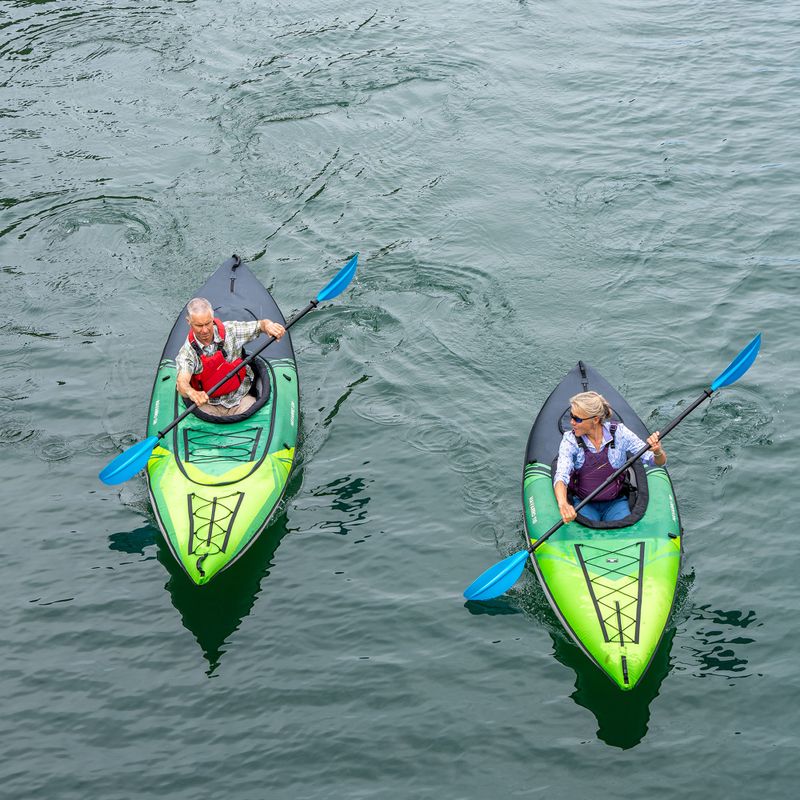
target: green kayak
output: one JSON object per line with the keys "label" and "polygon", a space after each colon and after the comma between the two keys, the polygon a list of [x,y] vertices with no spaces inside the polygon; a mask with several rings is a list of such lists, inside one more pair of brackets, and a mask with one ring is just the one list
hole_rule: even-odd
{"label": "green kayak", "polygon": [[[672,484],[665,468],[644,466],[639,460],[629,471],[629,516],[616,522],[594,522],[579,515],[575,522],[564,525],[534,551],[532,560],[539,580],[553,608],[570,636],[589,658],[623,690],[633,689],[645,673],[663,636],[674,602],[681,561],[681,526]],[[528,442],[523,478],[523,501],[527,535],[533,543],[560,519],[551,479],[562,434],[569,429],[570,396],[589,389],[604,395],[614,410],[614,417],[644,440],[650,433],[621,395],[590,366],[580,361],[552,392],[535,420]]]}
{"label": "green kayak", "polygon": [[[296,365],[289,332],[268,347],[252,362],[254,403],[248,413],[232,417],[213,417],[196,410],[163,437],[147,463],[147,478],[150,498],[157,522],[174,557],[196,584],[205,584],[243,555],[269,523],[284,494],[294,459],[298,432],[299,394]],[[236,255],[222,264],[194,295],[207,298],[214,307],[214,315],[224,321],[268,319],[284,323],[283,315],[266,289]],[[150,401],[147,434],[152,437],[184,411],[188,404],[176,391],[175,357],[189,334],[183,308],[170,334],[159,364]],[[263,334],[244,349],[253,352],[268,339]]]}

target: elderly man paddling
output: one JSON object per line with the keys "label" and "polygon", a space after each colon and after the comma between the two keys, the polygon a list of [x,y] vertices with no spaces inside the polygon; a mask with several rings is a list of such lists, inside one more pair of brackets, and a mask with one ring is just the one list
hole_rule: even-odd
{"label": "elderly man paddling", "polygon": [[244,413],[254,404],[255,399],[249,392],[254,377],[250,366],[244,366],[236,372],[210,396],[206,392],[242,361],[242,347],[263,333],[279,339],[286,333],[284,326],[267,319],[255,321],[222,321],[214,317],[212,304],[204,298],[193,298],[187,306],[187,319],[190,329],[187,339],[176,356],[177,376],[177,391],[184,397],[197,404],[200,411],[217,416],[226,416]]}

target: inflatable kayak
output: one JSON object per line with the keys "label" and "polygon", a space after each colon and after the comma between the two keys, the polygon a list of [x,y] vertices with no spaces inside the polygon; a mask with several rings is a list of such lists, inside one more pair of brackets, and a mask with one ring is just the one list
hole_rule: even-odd
{"label": "inflatable kayak", "polygon": [[[663,636],[674,601],[681,560],[681,526],[672,484],[665,468],[645,466],[638,460],[628,472],[627,491],[630,514],[623,520],[597,523],[579,515],[574,522],[564,525],[533,552],[534,569],[550,603],[569,635],[590,659],[625,691],[633,688],[645,673]],[[523,477],[523,501],[527,536],[534,542],[561,519],[551,481],[562,433],[570,429],[570,396],[593,389],[603,395],[614,409],[613,419],[621,421],[644,441],[650,433],[625,400],[595,369],[579,361],[549,396],[535,420],[528,442]]]}
{"label": "inflatable kayak", "polygon": [[[195,410],[160,440],[147,464],[147,480],[151,502],[159,526],[174,557],[196,584],[204,584],[243,555],[270,521],[284,493],[294,459],[298,430],[299,394],[296,365],[289,332],[272,344],[252,361],[254,377],[251,392],[257,400],[246,414],[218,418]],[[222,264],[193,296],[208,298],[221,321],[270,319],[283,324],[285,320],[270,294],[236,255]],[[147,428],[148,437],[154,435],[187,409],[189,403],[177,393],[175,357],[189,334],[184,307],[170,333],[159,364],[151,396]],[[268,339],[264,334],[244,347],[252,353]]]}

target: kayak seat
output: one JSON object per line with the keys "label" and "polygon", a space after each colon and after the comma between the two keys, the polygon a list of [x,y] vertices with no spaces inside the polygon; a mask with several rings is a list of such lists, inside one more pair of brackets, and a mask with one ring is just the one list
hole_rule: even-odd
{"label": "kayak seat", "polygon": [[[193,415],[205,421],[217,424],[229,424],[241,421],[246,419],[265,406],[271,396],[272,374],[271,367],[261,357],[257,357],[250,363],[254,377],[249,393],[255,397],[256,401],[245,413],[226,416],[216,416],[208,414],[197,409],[193,410]],[[188,407],[190,403],[187,399],[183,398],[184,405]]]}
{"label": "kayak seat", "polygon": [[[585,527],[599,530],[624,528],[633,524],[643,517],[647,509],[649,497],[646,472],[641,460],[637,460],[627,471],[626,480],[622,491],[627,497],[630,510],[630,514],[623,519],[610,521],[596,521],[588,519],[578,512],[576,521]],[[557,461],[557,455],[551,465],[551,474],[555,473]],[[632,453],[626,453],[626,459],[631,457]]]}

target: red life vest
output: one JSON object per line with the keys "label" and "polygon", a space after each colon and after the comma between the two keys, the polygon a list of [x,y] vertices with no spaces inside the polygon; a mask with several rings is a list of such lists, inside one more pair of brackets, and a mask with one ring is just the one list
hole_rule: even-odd
{"label": "red life vest", "polygon": [[[220,319],[214,318],[214,323],[221,339],[214,354],[210,356],[204,354],[200,345],[196,340],[194,332],[190,330],[188,340],[200,359],[202,366],[202,371],[193,375],[190,380],[191,387],[199,391],[206,391],[206,387],[211,388],[237,365],[242,363],[242,359],[238,357],[229,362],[225,357],[223,349],[225,338],[225,329]],[[239,371],[235,373],[209,396],[218,397],[236,391],[239,387],[247,374],[246,367],[242,367]]]}

